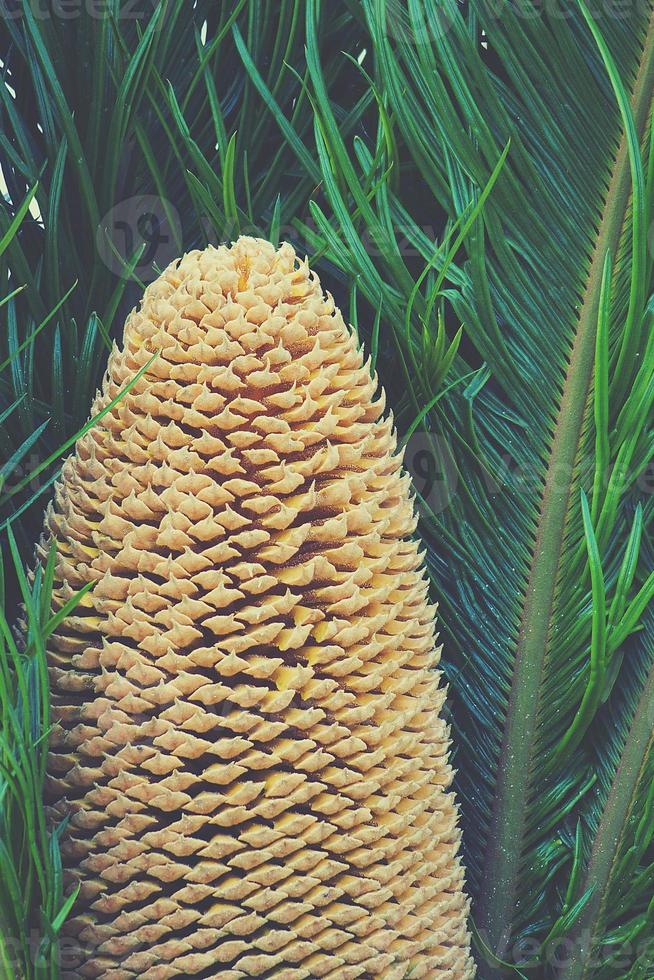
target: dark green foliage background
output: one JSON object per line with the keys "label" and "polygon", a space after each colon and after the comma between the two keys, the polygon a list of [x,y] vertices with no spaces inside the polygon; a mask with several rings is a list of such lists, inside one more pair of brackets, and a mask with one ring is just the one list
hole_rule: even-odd
{"label": "dark green foliage background", "polygon": [[[24,975],[55,978],[57,930],[65,913],[55,842],[22,818],[38,814],[48,699],[39,660],[48,631],[47,578],[28,587],[20,563],[29,561],[59,461],[85,422],[112,343],[144,285],[175,253],[248,234],[292,241],[310,260],[360,335],[384,384],[415,478],[426,557],[441,615],[467,866],[481,976],[654,977],[652,730],[654,726],[652,499],[647,476],[654,452],[651,227],[654,159],[649,150],[654,82],[654,18],[650,1],[586,14],[582,4],[435,0],[172,0],[63,6],[6,1],[0,27],[0,162],[6,190],[0,206],[0,297],[9,297],[0,308],[0,513],[6,569],[1,637],[3,729],[0,776],[0,932],[24,937],[34,924],[45,939],[35,966],[22,944]],[[19,653],[10,631],[21,599],[32,616],[27,652]],[[564,523],[557,530],[542,497],[558,466]],[[135,222],[143,209],[137,198],[156,199],[164,233]],[[579,416],[576,433],[560,421]]]}

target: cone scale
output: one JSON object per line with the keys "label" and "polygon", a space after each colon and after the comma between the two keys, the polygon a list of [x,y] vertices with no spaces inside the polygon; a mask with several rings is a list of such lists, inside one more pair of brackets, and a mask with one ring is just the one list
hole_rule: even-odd
{"label": "cone scale", "polygon": [[55,606],[91,581],[95,585],[48,643],[54,715],[46,800],[52,821],[71,816],[62,842],[65,871],[82,889],[64,930],[65,976],[131,979],[271,977],[280,980],[472,976],[447,726],[439,714],[445,696],[437,670],[434,613],[414,532],[415,517],[393,430],[366,364],[334,303],[290,246],[243,238],[233,246],[192,252],[165,270],[126,321],[123,348],[113,350],[94,412],[101,411],[158,351],[158,355],[135,385],[79,442],[63,468],[38,553],[43,560],[52,539],[57,543]]}

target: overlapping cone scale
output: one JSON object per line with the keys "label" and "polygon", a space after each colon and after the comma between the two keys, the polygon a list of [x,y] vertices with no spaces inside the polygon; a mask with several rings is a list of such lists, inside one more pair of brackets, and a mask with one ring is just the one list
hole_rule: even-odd
{"label": "overlapping cone scale", "polygon": [[439,714],[445,696],[437,674],[434,615],[416,542],[409,483],[367,365],[333,302],[291,247],[243,237],[235,245],[192,252],[167,268],[126,321],[123,349],[114,348],[94,413],[106,407],[157,351],[158,355],[131,390],[81,439],[63,468],[38,555],[43,560],[53,537],[58,545],[54,605],[59,607],[89,581],[95,585],[48,642],[54,718],[47,788],[50,819],[72,815],[62,845],[67,878],[81,881],[81,894],[63,931],[64,976],[112,980],[263,977],[290,980],[472,976],[446,724]]}

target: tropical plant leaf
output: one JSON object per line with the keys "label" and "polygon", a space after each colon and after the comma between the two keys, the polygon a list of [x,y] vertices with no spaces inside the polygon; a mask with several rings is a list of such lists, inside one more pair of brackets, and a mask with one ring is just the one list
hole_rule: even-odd
{"label": "tropical plant leaf", "polygon": [[[28,488],[24,472],[1,494],[23,552],[34,544],[30,510],[50,489],[61,448],[85,422],[111,339],[144,280],[182,249],[231,238],[238,230],[294,240],[351,307],[350,319],[385,382],[416,486],[427,559],[444,631],[465,849],[481,976],[651,977],[654,772],[653,518],[654,256],[647,243],[654,199],[654,9],[652,2],[591,13],[577,0],[496,4],[482,0],[303,0],[161,3],[135,21],[117,0],[104,18],[38,18],[22,0],[1,24],[0,159],[7,188],[0,223],[0,330],[0,451],[12,467],[38,449],[41,486]],[[32,882],[41,858],[25,862]]]}
{"label": "tropical plant leaf", "polygon": [[[49,697],[43,648],[56,620],[50,614],[51,573],[29,582],[20,559],[30,562],[43,511],[65,451],[112,406],[87,423],[93,397],[115,333],[146,280],[187,248],[232,236],[240,228],[255,234],[272,225],[286,238],[291,218],[302,212],[319,177],[314,150],[298,163],[296,146],[286,144],[261,92],[272,93],[301,139],[313,131],[307,97],[296,100],[296,70],[304,61],[304,25],[300,0],[283,0],[269,8],[244,0],[229,4],[166,2],[110,2],[102,9],[81,6],[76,17],[63,16],[57,5],[37,10],[28,0],[1,4],[0,33],[0,368],[0,548],[11,555],[0,600],[0,974],[8,980],[54,980],[60,975],[56,936],[76,899],[75,892],[65,896],[58,848],[62,828],[45,828],[42,802],[48,734]],[[352,22],[346,9],[326,35],[344,72],[351,69],[340,57],[339,32]],[[251,80],[231,29],[237,26],[241,45],[259,64],[258,88]],[[28,633],[25,649],[19,648],[13,631],[20,603],[27,613]],[[202,185],[188,170],[201,165]],[[68,614],[82,596],[68,602]]]}
{"label": "tropical plant leaf", "polygon": [[[0,20],[3,83],[0,87],[0,159],[6,194],[0,205],[0,296],[11,292],[3,283],[26,287],[13,300],[17,326],[14,349],[20,348],[55,307],[57,318],[39,339],[37,357],[27,352],[17,365],[12,385],[14,398],[29,392],[20,409],[20,441],[30,435],[49,413],[55,416],[41,444],[52,452],[58,438],[72,434],[85,420],[106,359],[102,346],[138,296],[140,284],[187,248],[223,240],[241,229],[257,233],[267,228],[275,210],[278,227],[286,228],[297,214],[307,215],[307,201],[319,178],[314,150],[305,150],[298,161],[298,146],[313,129],[307,96],[297,99],[296,67],[304,63],[304,24],[300,0],[283,0],[273,9],[244,0],[220,6],[203,0],[190,8],[179,0],[112,3],[101,10],[79,10],[79,17],[41,16],[27,0],[15,0]],[[287,142],[267,107],[272,97],[289,120],[287,132],[297,134],[295,143]],[[326,48],[352,20],[345,7],[325,34]],[[201,164],[209,195],[201,196],[189,173]],[[331,56],[333,78],[354,70],[338,55]],[[244,68],[243,57],[258,61],[256,80]],[[7,343],[7,331],[0,331],[0,362]],[[61,370],[50,370],[55,354]],[[5,380],[0,391],[10,397]]]}
{"label": "tropical plant leaf", "polygon": [[[595,23],[583,6],[501,6],[473,1],[465,11],[449,0],[364,0],[358,11],[369,32],[367,69],[383,102],[376,137],[367,137],[367,156],[339,131],[320,49],[321,3],[307,0],[308,67],[326,204],[314,209],[317,229],[303,228],[317,252],[334,264],[381,316],[380,333],[392,338],[400,374],[399,423],[408,429],[407,460],[410,469],[415,417],[423,420],[418,445],[450,463],[446,507],[428,485],[421,494],[423,534],[447,640],[466,852],[477,932],[496,958],[480,975],[516,971],[529,947],[531,973],[565,977],[626,976],[645,960],[635,941],[652,940],[650,897],[643,885],[653,859],[643,821],[650,811],[653,658],[650,635],[652,505],[646,482],[652,459],[651,416],[654,370],[650,308],[652,262],[646,251],[646,230],[651,223],[652,167],[647,165],[654,86],[654,10],[649,3],[619,19],[604,12]],[[424,349],[440,347],[438,309],[448,324],[463,323],[465,336],[441,394],[439,373],[425,373]],[[447,267],[438,257],[441,243],[481,196],[508,140],[511,150],[488,200]],[[405,170],[389,178],[388,119]],[[619,935],[621,957],[606,958],[613,934]],[[481,368],[479,384],[456,384]],[[555,962],[562,940],[573,952]]]}

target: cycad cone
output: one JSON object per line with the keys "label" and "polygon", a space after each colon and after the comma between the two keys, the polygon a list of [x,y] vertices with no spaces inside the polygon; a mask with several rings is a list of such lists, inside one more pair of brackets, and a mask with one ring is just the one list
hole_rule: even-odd
{"label": "cycad cone", "polygon": [[60,604],[90,580],[96,585],[52,639],[49,648],[54,716],[48,790],[53,818],[72,813],[64,845],[65,867],[83,883],[72,917],[64,929],[69,976],[148,979],[261,977],[288,980],[472,976],[448,742],[434,640],[434,613],[413,532],[416,522],[390,419],[382,419],[383,402],[338,309],[291,247],[242,237],[235,245],[192,252],[163,272],[125,323],[124,350],[114,349],[95,412],[106,406],[158,350],[159,356],[127,394],[78,444],[62,473],[46,526],[58,544],[56,602]]}

